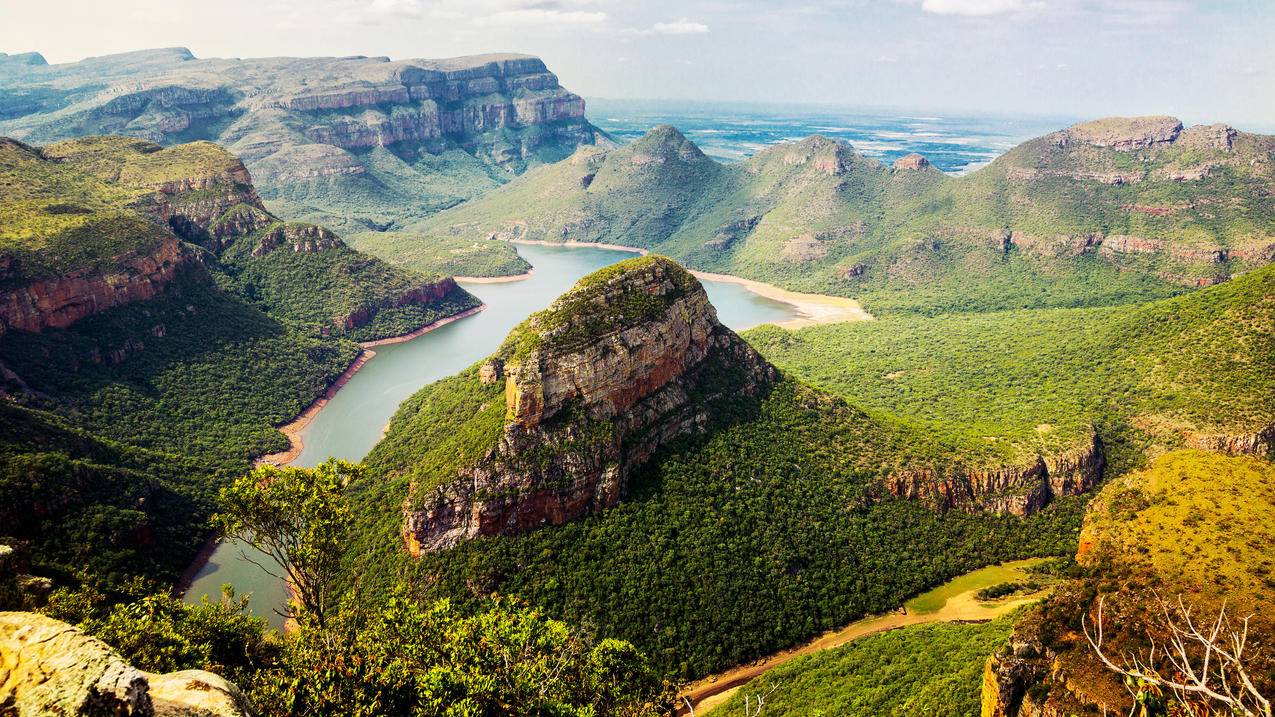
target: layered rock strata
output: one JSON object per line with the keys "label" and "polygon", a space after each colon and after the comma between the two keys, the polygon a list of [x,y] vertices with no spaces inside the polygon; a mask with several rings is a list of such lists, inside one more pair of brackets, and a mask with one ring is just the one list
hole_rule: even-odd
{"label": "layered rock strata", "polygon": [[944,470],[910,469],[897,471],[886,477],[886,487],[893,496],[925,501],[942,509],[986,510],[1024,517],[1039,511],[1056,498],[1083,493],[1094,487],[1101,478],[1105,460],[1101,441],[1095,432],[1084,445],[1071,450],[1036,457],[1022,464],[991,467],[955,467]]}
{"label": "layered rock strata", "polygon": [[462,467],[456,475],[424,495],[416,495],[404,505],[404,539],[412,554],[443,549],[477,536],[519,533],[544,525],[559,524],[618,503],[630,478],[660,447],[677,438],[702,431],[711,422],[713,402],[725,395],[755,395],[765,391],[778,373],[738,336],[721,324],[700,283],[670,260],[655,256],[626,261],[589,278],[514,333],[501,351],[480,368],[479,379],[488,384],[503,382],[506,419],[498,440],[480,459]]}

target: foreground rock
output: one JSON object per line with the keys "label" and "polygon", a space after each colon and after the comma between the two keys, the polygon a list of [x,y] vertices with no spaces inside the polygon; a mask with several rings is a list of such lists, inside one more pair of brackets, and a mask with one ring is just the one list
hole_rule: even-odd
{"label": "foreground rock", "polygon": [[123,715],[142,717],[245,717],[250,714],[245,698],[234,685],[211,673],[195,670],[153,676],[135,669],[106,644],[65,623],[35,613],[5,612],[0,613],[0,713],[20,716],[55,715],[91,717]]}
{"label": "foreground rock", "polygon": [[751,395],[764,392],[777,376],[776,371],[732,331],[720,324],[700,282],[675,263],[662,257],[646,257],[621,263],[590,276],[514,332],[499,352],[477,370],[477,379],[488,387],[503,384],[504,419],[481,456],[448,475],[419,475],[417,488],[404,507],[404,538],[411,553],[447,548],[475,536],[518,533],[546,524],[559,524],[618,503],[631,475],[662,446],[707,427],[714,398],[724,392]]}

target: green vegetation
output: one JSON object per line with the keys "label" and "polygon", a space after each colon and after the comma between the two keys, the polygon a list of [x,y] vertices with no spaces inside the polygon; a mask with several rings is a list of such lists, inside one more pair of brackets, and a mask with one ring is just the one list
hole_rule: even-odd
{"label": "green vegetation", "polygon": [[289,467],[261,466],[224,487],[220,494],[221,509],[212,520],[222,534],[250,546],[269,558],[277,572],[271,573],[287,580],[294,600],[301,614],[314,619],[322,627],[337,601],[334,588],[339,562],[339,551],[348,536],[350,514],[343,497],[345,485],[365,475],[361,467],[331,459],[313,470]]}
{"label": "green vegetation", "polygon": [[1086,439],[1095,425],[1116,461],[1137,459],[1140,445],[1151,439],[1175,445],[1191,434],[1250,435],[1264,430],[1275,410],[1275,268],[1269,266],[1226,283],[1179,297],[1137,306],[924,317],[887,317],[873,321],[811,327],[793,333],[765,326],[747,333],[748,340],[781,368],[877,412],[898,417],[972,459],[995,460],[1064,448]]}
{"label": "green vegetation", "polygon": [[[388,577],[404,571],[417,576],[422,595],[467,600],[474,594],[502,593],[521,597],[572,624],[588,624],[646,650],[661,670],[690,678],[745,661],[871,613],[892,609],[908,597],[972,569],[1013,558],[1062,554],[1072,551],[1083,499],[1065,499],[1030,520],[989,514],[937,513],[916,502],[882,499],[878,473],[907,451],[913,436],[793,381],[781,381],[763,401],[729,395],[711,406],[714,423],[706,437],[686,440],[660,454],[630,482],[629,494],[620,505],[567,524],[512,537],[482,538],[412,561],[402,549],[400,506],[416,473],[415,460],[433,466],[452,455],[443,436],[450,410],[498,402],[496,389],[485,389],[469,372],[421,390],[391,423],[386,439],[367,457],[372,476],[352,486],[357,526],[347,553],[347,577],[358,576],[360,590],[375,595]],[[432,425],[434,433],[415,432]]]}
{"label": "green vegetation", "polygon": [[44,611],[106,641],[137,667],[161,673],[193,668],[213,670],[238,683],[253,704],[255,714],[293,717],[303,715],[451,715],[556,715],[580,717],[654,717],[668,701],[667,688],[647,659],[630,644],[616,639],[598,639],[547,617],[539,610],[508,599],[483,600],[464,613],[445,600],[424,602],[408,599],[408,589],[398,584],[379,597],[337,602],[326,588],[350,525],[345,483],[362,475],[360,468],[333,460],[317,469],[261,468],[239,478],[223,491],[219,522],[226,531],[251,534],[257,546],[266,549],[297,587],[296,629],[283,637],[267,629],[264,620],[246,615],[247,603],[227,588],[220,602],[190,605],[154,591],[155,585],[138,580],[124,587],[123,601],[112,601],[91,588],[57,590]]}
{"label": "green vegetation", "polygon": [[33,552],[42,573],[116,586],[134,574],[171,579],[185,566],[202,540],[218,485],[246,469],[251,457],[287,448],[287,441],[274,427],[293,418],[355,358],[359,347],[349,343],[299,335],[195,275],[178,281],[159,299],[126,305],[81,320],[70,329],[39,333],[10,332],[0,340],[0,363],[20,377],[24,385],[8,389],[34,392],[31,409],[4,403],[9,416],[0,435],[4,521],[11,536],[34,541]]}
{"label": "green vegetation", "polygon": [[531,269],[531,265],[521,258],[513,245],[500,241],[436,238],[426,241],[413,232],[364,232],[346,237],[353,246],[360,251],[380,258],[396,266],[425,273],[441,273],[447,275],[466,277],[488,277],[513,276],[525,273]]}
{"label": "green vegetation", "polygon": [[989,599],[1009,594],[994,595],[989,593],[988,597],[983,596],[982,591],[991,591],[999,586],[1010,584],[1006,581],[1026,580],[1031,568],[1044,561],[1038,560],[1021,560],[998,565],[991,565],[962,575],[935,589],[909,600],[905,605],[909,611],[923,614],[936,612],[942,608],[950,598],[973,590],[979,591],[979,599]]}
{"label": "green vegetation", "polygon": [[[221,268],[235,282],[235,288],[268,314],[316,332],[331,332],[360,342],[405,334],[438,320],[480,305],[477,299],[459,287],[449,286],[437,300],[428,294],[446,278],[439,275],[426,276],[408,272],[354,250],[332,238],[333,245],[317,251],[295,251],[288,245],[262,254],[257,249],[270,235],[281,232],[327,231],[303,225],[276,223],[235,241],[221,253]],[[418,290],[423,290],[426,297],[401,302]]]}
{"label": "green vegetation", "polygon": [[[667,257],[648,255],[625,260],[596,271],[580,280],[572,289],[554,301],[550,307],[531,316],[509,335],[498,353],[513,365],[533,351],[539,349],[566,352],[599,336],[661,316],[668,311],[670,306],[688,292],[699,289],[698,280]],[[668,281],[673,284],[675,291],[657,295],[650,292],[643,286],[632,286],[638,272],[648,275],[653,283]],[[597,310],[600,305],[605,305],[606,311]]]}
{"label": "green vegetation", "polygon": [[[1098,661],[1081,630],[1091,630],[1101,596],[1104,616],[1103,650],[1121,663],[1131,654],[1147,655],[1152,639],[1163,646],[1169,637],[1165,619],[1165,601],[1176,614],[1179,596],[1198,624],[1210,624],[1224,604],[1235,628],[1239,627],[1236,616],[1248,616],[1249,638],[1271,634],[1275,584],[1270,577],[1274,564],[1268,547],[1275,536],[1268,516],[1275,507],[1275,468],[1269,460],[1197,450],[1178,450],[1159,455],[1144,468],[1113,479],[1095,496],[1086,514],[1077,555],[1079,570],[1044,602],[1026,612],[1015,627],[1015,643],[1036,646],[1009,668],[1019,670],[1033,699],[1047,712],[1084,715],[1129,711],[1132,703],[1126,688],[1146,686],[1126,682]],[[1275,663],[1268,651],[1246,651],[1248,666],[1264,692],[1269,692]],[[1005,657],[1012,652],[1007,646],[998,653]],[[1167,700],[1157,698],[1154,704],[1163,707]],[[1148,714],[1165,714],[1157,708]]]}
{"label": "green vegetation", "polygon": [[[419,244],[493,237],[626,244],[669,255],[691,267],[771,282],[795,290],[855,297],[873,314],[958,312],[1111,305],[1164,298],[1268,263],[1275,214],[1266,198],[1275,184],[1268,156],[1275,137],[1239,133],[1227,149],[1202,138],[1208,130],[1190,130],[1177,142],[1129,153],[1060,139],[1066,132],[1028,141],[972,175],[952,179],[935,170],[892,169],[856,153],[849,146],[818,136],[769,148],[738,165],[718,165],[672,128],[661,126],[631,145],[609,151],[583,150],[569,161],[538,169],[479,198],[437,214],[411,227]],[[383,247],[387,261],[422,250],[405,240]]]}
{"label": "green vegetation", "polygon": [[1266,548],[1275,538],[1275,530],[1268,518],[1275,506],[1275,464],[1250,457],[1234,457],[1198,450],[1181,450],[1162,455],[1145,468],[1110,482],[1089,507],[1077,560],[1085,566],[1100,566],[1102,571],[1116,575],[1147,574],[1168,595],[1186,591],[1199,595],[1198,599],[1226,597],[1234,613],[1264,612],[1275,602],[1275,559]]}
{"label": "green vegetation", "polygon": [[38,150],[7,140],[0,141],[0,290],[25,289],[40,279],[75,277],[85,297],[56,297],[57,301],[97,302],[90,284],[104,274],[136,275],[133,260],[149,260],[161,244],[181,246],[175,264],[156,269],[151,287],[159,295],[89,315],[67,328],[32,333],[5,327],[0,342],[0,389],[14,400],[0,406],[6,419],[0,432],[0,494],[7,537],[30,542],[35,571],[66,584],[84,582],[114,595],[135,575],[170,581],[183,569],[209,531],[208,518],[219,486],[246,469],[253,458],[289,446],[275,427],[292,419],[356,358],[359,347],[329,334],[364,340],[400,334],[476,305],[476,299],[457,287],[400,270],[351,250],[324,228],[278,222],[261,207],[238,159],[209,142],[163,148],[149,141],[91,136]]}
{"label": "green vegetation", "polygon": [[1014,614],[981,624],[936,624],[907,627],[859,639],[844,646],[823,651],[791,661],[742,686],[729,700],[707,714],[714,717],[743,714],[744,698],[763,695],[765,716],[890,715],[897,717],[971,717],[980,713],[981,676],[985,659],[1007,639],[1012,629]]}

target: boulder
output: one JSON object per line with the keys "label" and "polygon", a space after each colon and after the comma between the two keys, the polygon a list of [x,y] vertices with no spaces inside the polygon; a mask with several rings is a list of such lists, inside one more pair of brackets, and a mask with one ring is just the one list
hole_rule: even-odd
{"label": "boulder", "polygon": [[149,675],[136,669],[105,643],[66,623],[32,612],[0,612],[0,714],[27,717],[54,715],[86,717],[245,717],[251,714],[246,700],[235,686],[218,676],[198,669],[162,675]]}

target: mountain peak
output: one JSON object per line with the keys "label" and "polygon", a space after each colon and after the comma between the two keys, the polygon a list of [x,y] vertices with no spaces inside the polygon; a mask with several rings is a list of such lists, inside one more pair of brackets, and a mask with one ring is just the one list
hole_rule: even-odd
{"label": "mountain peak", "polygon": [[[457,378],[475,408],[472,419],[448,429],[448,436],[430,436],[432,401],[416,402],[419,414],[396,417],[372,462],[386,458],[406,464],[381,466],[409,474],[415,485],[404,509],[404,535],[410,552],[445,549],[471,537],[522,532],[547,524],[559,524],[616,504],[625,493],[628,478],[662,446],[684,436],[706,430],[720,403],[760,394],[778,377],[776,371],[731,330],[721,325],[700,282],[670,258],[645,256],[607,267],[581,280],[573,289],[516,329],[499,352],[479,367]],[[430,447],[414,455],[409,445]]]}
{"label": "mountain peak", "polygon": [[918,153],[911,153],[895,160],[892,165],[894,169],[899,170],[903,169],[917,171],[924,171],[930,168],[931,164],[927,158]]}
{"label": "mountain peak", "polygon": [[1182,130],[1183,126],[1180,120],[1171,116],[1141,116],[1137,117],[1109,117],[1076,124],[1060,133],[1069,141],[1127,151],[1173,142]]}
{"label": "mountain peak", "polygon": [[653,128],[630,145],[631,161],[635,164],[661,164],[670,160],[677,160],[682,162],[703,160],[707,157],[696,145],[672,125],[664,124]]}

